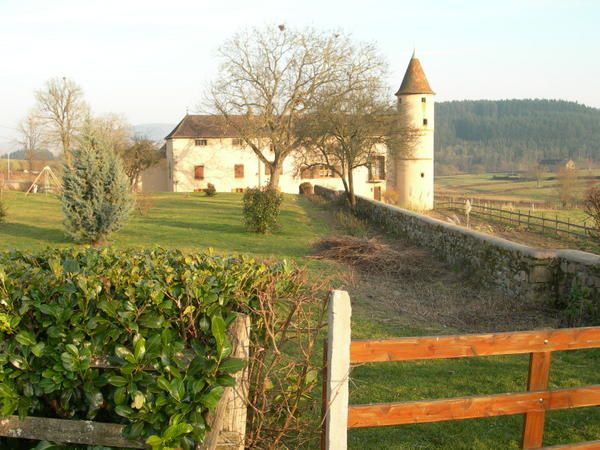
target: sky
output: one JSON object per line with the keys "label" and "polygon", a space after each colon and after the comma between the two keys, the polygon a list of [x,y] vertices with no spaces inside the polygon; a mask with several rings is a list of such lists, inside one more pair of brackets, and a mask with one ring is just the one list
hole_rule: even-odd
{"label": "sky", "polygon": [[193,113],[218,69],[217,48],[238,30],[258,26],[310,27],[348,33],[357,41],[375,43],[388,63],[390,89],[397,89],[414,48],[439,100],[526,98],[556,98],[577,101],[600,109],[600,0],[488,0],[484,1],[324,0],[167,0],[0,0],[0,153],[15,149],[16,126],[34,104],[34,93],[50,78],[58,76],[71,78],[82,87],[87,101],[95,114],[120,113],[132,124],[178,122],[188,109]]}

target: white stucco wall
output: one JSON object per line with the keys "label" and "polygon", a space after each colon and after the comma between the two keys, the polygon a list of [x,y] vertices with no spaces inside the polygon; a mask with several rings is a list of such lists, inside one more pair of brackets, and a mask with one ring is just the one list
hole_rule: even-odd
{"label": "white stucco wall", "polygon": [[[176,138],[167,140],[167,190],[177,192],[190,192],[206,188],[208,183],[213,183],[218,192],[228,192],[249,187],[263,186],[267,184],[269,179],[264,165],[249,147],[234,147],[231,138],[207,138],[207,146],[195,146],[195,139]],[[304,179],[299,176],[296,162],[292,155],[284,161],[283,172],[280,176],[280,189],[286,193],[298,193],[300,184],[305,181],[336,189],[343,189],[343,185],[339,177],[331,178]],[[385,180],[377,182],[368,182],[368,170],[365,166],[354,170],[355,193],[373,199],[375,187],[380,187],[382,194],[385,190]],[[204,179],[198,180],[194,178],[194,166],[204,165]],[[235,178],[234,168],[236,164],[244,164],[244,178]],[[385,149],[380,149],[381,153],[385,155]]]}

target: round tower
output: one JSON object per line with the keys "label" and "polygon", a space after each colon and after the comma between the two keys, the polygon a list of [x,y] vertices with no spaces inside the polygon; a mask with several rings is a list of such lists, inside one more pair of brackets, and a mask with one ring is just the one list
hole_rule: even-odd
{"label": "round tower", "polygon": [[413,53],[401,85],[396,93],[399,125],[400,130],[398,148],[394,156],[395,181],[394,187],[398,195],[398,206],[405,208],[422,211],[433,209],[434,203],[434,100],[435,92],[431,89],[420,62]]}

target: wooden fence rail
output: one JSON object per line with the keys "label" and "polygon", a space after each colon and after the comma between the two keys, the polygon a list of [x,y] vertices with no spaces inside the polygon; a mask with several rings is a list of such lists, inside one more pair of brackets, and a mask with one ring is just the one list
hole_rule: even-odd
{"label": "wooden fence rail", "polygon": [[[122,434],[124,425],[91,421],[47,418],[29,416],[21,419],[17,416],[0,417],[0,436],[36,440],[45,440],[53,442],[145,449],[150,447],[142,441],[126,439]],[[247,368],[234,374],[235,386],[226,388],[214,412],[209,414],[210,431],[206,436],[204,443],[198,446],[197,449],[208,450],[243,450],[246,425],[248,382]],[[228,332],[232,343],[232,357],[248,360],[249,350],[250,317],[239,315],[232,324]],[[106,358],[97,358],[91,366],[97,368],[107,368]]]}
{"label": "wooden fence rail", "polygon": [[[351,341],[351,308],[349,296],[345,291],[333,291],[330,297],[328,316],[329,323],[324,408],[323,413],[325,426],[322,447],[328,450],[347,450],[347,432],[349,428],[371,427],[433,422],[518,414],[524,414],[522,449],[539,449],[542,445],[546,411],[600,405],[600,385],[549,390],[547,386],[552,352],[579,349],[600,348],[600,327],[594,327],[485,334],[421,337]],[[351,364],[374,363],[431,359],[517,354],[530,353],[529,373],[527,391],[521,392],[442,399],[361,405],[348,405],[348,386]],[[600,449],[600,440],[566,446],[548,447],[555,448]]]}
{"label": "wooden fence rail", "polygon": [[[528,229],[539,229],[542,233],[547,232],[562,233],[581,238],[590,238],[593,229],[585,224],[572,223],[569,218],[566,221],[558,219],[557,213],[554,218],[546,217],[543,213],[540,215],[532,214],[531,211],[525,212],[518,210],[514,211],[506,209],[497,208],[481,204],[473,203],[471,206],[471,214],[489,217],[508,223],[520,226],[525,225]],[[465,203],[454,201],[436,201],[435,207],[443,209],[458,210],[464,212],[465,208]]]}

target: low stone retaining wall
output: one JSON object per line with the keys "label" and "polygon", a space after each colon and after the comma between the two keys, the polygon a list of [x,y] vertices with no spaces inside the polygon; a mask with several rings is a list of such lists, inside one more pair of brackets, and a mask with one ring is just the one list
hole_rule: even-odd
{"label": "low stone retaining wall", "polygon": [[[550,298],[562,302],[576,287],[595,305],[597,313],[600,306],[600,256],[576,250],[558,250],[535,248],[448,223],[425,215],[361,197],[357,197],[357,215],[384,228],[388,232],[407,238],[418,245],[427,247],[448,262],[470,272],[482,282],[496,287],[507,294],[535,298]],[[319,186],[315,186],[315,193],[330,199],[337,198],[341,193]]]}

